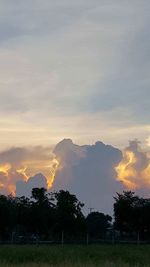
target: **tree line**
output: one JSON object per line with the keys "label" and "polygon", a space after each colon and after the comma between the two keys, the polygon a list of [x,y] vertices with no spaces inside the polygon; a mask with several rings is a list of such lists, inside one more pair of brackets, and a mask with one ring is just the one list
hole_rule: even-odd
{"label": "tree line", "polygon": [[134,192],[128,191],[121,194],[117,193],[117,196],[113,199],[115,199],[114,208],[114,229],[118,230],[119,232],[120,238],[123,239],[127,238],[133,240],[137,238],[139,241],[142,240],[150,240],[150,198],[144,198],[137,196]]}
{"label": "tree line", "polygon": [[79,201],[75,195],[63,190],[49,193],[45,188],[33,188],[31,198],[21,197],[17,197],[0,195],[0,241],[2,242],[6,241],[13,242],[38,242],[39,240],[61,242],[68,241],[75,241],[84,240],[87,236],[87,243],[89,240],[114,239],[112,238],[118,239],[143,240],[150,239],[150,199],[141,198],[136,196],[134,192],[128,191],[121,194],[117,193],[114,199],[114,219],[109,215],[97,211],[91,212],[86,216],[83,213],[84,204]]}

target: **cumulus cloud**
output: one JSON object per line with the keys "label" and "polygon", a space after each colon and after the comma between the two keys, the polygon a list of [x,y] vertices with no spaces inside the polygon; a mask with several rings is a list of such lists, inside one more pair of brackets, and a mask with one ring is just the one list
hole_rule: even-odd
{"label": "cumulus cloud", "polygon": [[121,192],[124,190],[132,190],[137,192],[135,193],[145,196],[149,196],[150,184],[150,152],[147,148],[142,148],[141,143],[136,139],[129,142],[129,146],[121,151],[109,145],[106,145],[101,142],[97,142],[93,145],[81,145],[83,146],[75,145],[70,139],[66,139],[56,145],[54,152],[62,164],[61,168],[57,171],[54,183],[52,189],[66,189],[76,193],[79,198],[89,207],[93,207],[101,210],[110,212],[113,204],[113,196],[117,192]]}
{"label": "cumulus cloud", "polygon": [[129,142],[129,146],[122,151],[110,145],[107,145],[99,141],[92,145],[75,145],[71,139],[64,139],[53,148],[51,147],[40,147],[42,146],[27,148],[12,148],[8,150],[0,152],[0,193],[6,194],[13,193],[19,196],[24,195],[30,197],[31,195],[32,188],[37,187],[44,187],[53,191],[62,189],[67,190],[77,195],[78,198],[86,204],[86,212],[88,208],[92,208],[106,212],[112,212],[113,198],[116,192],[121,192],[124,190],[132,190],[145,196],[149,195],[150,183],[150,152],[142,148],[140,142],[136,139]]}
{"label": "cumulus cloud", "polygon": [[31,177],[26,181],[17,181],[16,184],[16,195],[18,196],[22,196],[31,197],[31,193],[33,188],[43,188],[41,187],[47,188],[48,184],[47,183],[47,179],[43,174],[39,173],[37,174],[32,177]]}
{"label": "cumulus cloud", "polygon": [[[39,147],[23,148],[12,148],[8,150],[0,152],[0,192],[6,194],[11,193],[16,194],[16,183],[17,185],[17,192],[19,195],[27,191],[27,196],[32,186],[35,186],[39,184],[40,187],[42,185],[47,188],[51,183],[53,179],[53,172],[56,167],[56,161],[55,156],[52,152],[52,147],[45,147],[37,146]],[[43,176],[41,174],[35,175],[40,172],[44,173]]]}
{"label": "cumulus cloud", "polygon": [[76,194],[86,205],[86,209],[91,207],[97,209],[104,211],[110,212],[112,208],[112,199],[115,192],[123,189],[123,185],[116,181],[116,177],[115,166],[118,165],[122,158],[122,153],[120,150],[113,147],[105,144],[101,142],[97,142],[93,145],[85,145],[81,146],[73,144],[73,142],[69,139],[63,141],[56,145],[54,152],[63,164],[56,174],[55,180],[52,187],[53,190],[64,189],[68,190]]}
{"label": "cumulus cloud", "polygon": [[118,176],[118,180],[122,181],[127,188],[140,193],[145,194],[149,194],[150,184],[150,156],[149,151],[144,150],[141,146],[139,141],[136,139],[137,140],[130,141],[128,147],[124,149],[123,154],[123,158],[121,162],[119,164],[116,169]]}

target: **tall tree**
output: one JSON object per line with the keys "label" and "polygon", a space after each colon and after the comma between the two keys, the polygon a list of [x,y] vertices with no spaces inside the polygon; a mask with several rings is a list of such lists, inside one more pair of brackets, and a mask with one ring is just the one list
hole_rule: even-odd
{"label": "tall tree", "polygon": [[32,191],[32,197],[33,201],[31,202],[30,215],[31,215],[30,219],[30,223],[32,230],[35,234],[41,235],[47,235],[47,237],[54,220],[54,205],[51,201],[51,198],[49,198],[49,194],[48,194],[46,189],[44,188],[34,188]]}
{"label": "tall tree", "polygon": [[74,232],[74,233],[79,231],[82,229],[85,222],[83,213],[82,212],[82,207],[85,205],[79,201],[75,195],[69,193],[69,191],[66,191],[62,190],[60,191],[55,193],[56,203],[56,209],[57,219],[56,228],[61,231],[65,231],[65,233],[69,233],[70,234]]}

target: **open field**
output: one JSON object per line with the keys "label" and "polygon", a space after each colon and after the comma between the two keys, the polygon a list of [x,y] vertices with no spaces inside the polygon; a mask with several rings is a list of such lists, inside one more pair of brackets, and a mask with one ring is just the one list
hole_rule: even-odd
{"label": "open field", "polygon": [[127,267],[131,266],[136,267],[146,267],[150,266],[150,245],[143,245],[139,246],[135,245],[91,245],[87,247],[83,246],[68,245],[63,247],[59,246],[0,246],[0,267],[13,267],[17,266],[26,267],[72,267],[94,267],[98,266],[103,267]]}

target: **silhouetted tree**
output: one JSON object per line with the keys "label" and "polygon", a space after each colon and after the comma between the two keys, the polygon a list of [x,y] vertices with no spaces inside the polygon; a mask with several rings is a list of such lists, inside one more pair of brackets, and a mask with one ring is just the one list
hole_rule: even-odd
{"label": "silhouetted tree", "polygon": [[32,197],[33,201],[31,202],[30,215],[30,223],[32,232],[39,235],[48,235],[49,232],[53,222],[54,222],[54,205],[51,201],[51,198],[49,198],[49,194],[48,194],[46,189],[44,188],[34,188],[32,191]]}
{"label": "silhouetted tree", "polygon": [[146,235],[150,237],[150,199],[145,199],[135,195],[135,193],[130,191],[126,191],[128,192],[123,192],[123,194],[118,194],[118,192],[116,198],[115,196],[114,210],[114,214],[115,220],[114,225],[116,229],[120,230],[121,235],[123,238],[123,233],[134,234],[140,238],[145,238]]}
{"label": "silhouetted tree", "polygon": [[112,217],[103,213],[97,212],[93,212],[89,214],[86,219],[87,223],[87,227],[90,237],[97,238],[104,238],[108,229],[109,229],[111,225]]}
{"label": "silhouetted tree", "polygon": [[83,230],[83,226],[85,223],[85,221],[84,216],[82,212],[82,207],[85,205],[79,201],[76,197],[75,195],[71,194],[67,191],[65,191],[61,190],[61,191],[55,193],[56,203],[56,229],[60,231],[63,231],[70,234],[80,232],[82,228]]}
{"label": "silhouetted tree", "polygon": [[11,195],[7,196],[0,195],[0,233],[1,239],[9,239],[11,236],[14,228],[16,224],[16,214],[15,203],[14,199]]}
{"label": "silhouetted tree", "polygon": [[[44,240],[48,239],[52,240],[53,236],[64,233],[65,237],[76,238],[84,237],[84,241],[87,230],[87,225],[90,232],[91,236],[98,238],[104,237],[105,233],[109,228],[111,221],[111,217],[102,213],[94,212],[89,215],[85,218],[82,211],[84,204],[80,202],[74,194],[71,194],[67,191],[62,190],[58,192],[48,193],[46,189],[42,188],[33,188],[31,198],[7,196],[0,195],[0,240],[13,240],[11,241],[19,240],[23,237],[34,237],[36,236]],[[132,230],[134,225],[135,231],[141,231],[144,224],[144,229],[148,229],[149,221],[145,214],[149,212],[149,203],[146,199],[144,203],[141,199],[134,209],[134,219],[137,218],[139,213],[144,217],[141,221],[136,219],[137,224],[132,219]],[[120,214],[122,214],[122,209],[126,206],[130,209],[130,204],[126,204],[127,200],[132,199],[132,195],[128,194],[123,202],[121,194],[117,196],[115,209],[116,215],[116,226],[124,225],[124,219],[120,221]],[[128,219],[128,226],[130,221]]]}
{"label": "silhouetted tree", "polygon": [[30,214],[31,204],[30,199],[25,197],[17,197],[15,198],[16,216],[16,226],[14,230],[15,233],[18,234],[25,234],[29,232],[30,232],[30,228],[31,212]]}

